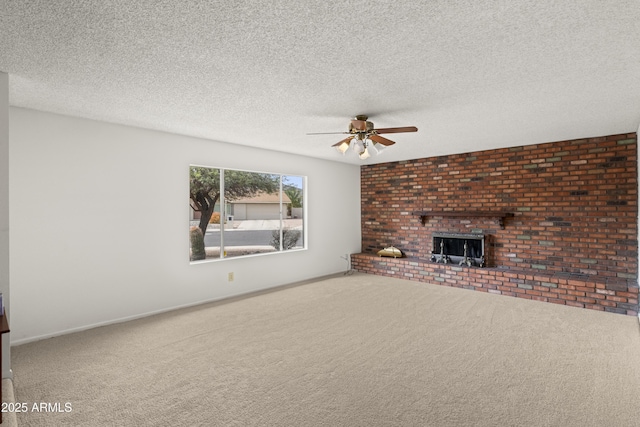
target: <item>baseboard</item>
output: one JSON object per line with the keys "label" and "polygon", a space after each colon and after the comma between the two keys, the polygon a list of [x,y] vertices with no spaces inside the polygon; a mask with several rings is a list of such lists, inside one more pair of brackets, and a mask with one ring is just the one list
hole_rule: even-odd
{"label": "baseboard", "polygon": [[244,292],[225,296],[167,308],[111,320],[82,326],[52,333],[23,339],[11,340],[11,347],[55,337],[84,331],[104,326],[126,322],[164,313],[211,303],[218,302],[231,301],[236,299],[247,298],[267,293],[280,291],[289,288],[341,276],[345,273],[341,272],[307,279],[282,285],[278,285],[259,290]]}

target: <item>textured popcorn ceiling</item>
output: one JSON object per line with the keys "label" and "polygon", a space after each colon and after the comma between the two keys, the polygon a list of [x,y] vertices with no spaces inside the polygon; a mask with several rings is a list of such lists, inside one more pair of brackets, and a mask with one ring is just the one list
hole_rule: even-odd
{"label": "textured popcorn ceiling", "polygon": [[368,114],[377,127],[418,126],[416,134],[388,135],[398,143],[365,163],[407,159],[566,139],[637,131],[640,120],[640,0],[527,1],[379,0],[315,1],[309,0],[219,1],[153,0],[0,0],[0,70],[10,74],[10,105],[107,121],[352,163],[363,163],[351,152],[344,157],[330,147],[341,135],[307,136],[307,132],[346,131],[349,119],[357,114]]}

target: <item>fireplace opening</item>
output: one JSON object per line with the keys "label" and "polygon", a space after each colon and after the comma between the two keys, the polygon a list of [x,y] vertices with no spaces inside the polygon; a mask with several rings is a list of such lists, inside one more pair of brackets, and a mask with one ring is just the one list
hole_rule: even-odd
{"label": "fireplace opening", "polygon": [[449,264],[484,267],[486,265],[485,250],[485,236],[481,234],[440,233],[433,233],[433,245],[431,261],[438,263]]}

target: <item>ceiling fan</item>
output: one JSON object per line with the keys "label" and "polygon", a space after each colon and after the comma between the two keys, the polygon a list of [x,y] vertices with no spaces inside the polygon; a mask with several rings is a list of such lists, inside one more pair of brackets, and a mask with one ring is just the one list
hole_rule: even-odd
{"label": "ceiling fan", "polygon": [[418,128],[413,126],[405,127],[381,128],[376,129],[372,122],[368,121],[368,115],[358,115],[350,121],[348,132],[309,133],[306,135],[339,134],[348,134],[348,137],[333,145],[337,150],[343,154],[351,147],[358,153],[359,157],[363,160],[371,156],[370,147],[374,152],[379,152],[385,147],[396,143],[379,135],[381,134],[411,132],[417,132]]}

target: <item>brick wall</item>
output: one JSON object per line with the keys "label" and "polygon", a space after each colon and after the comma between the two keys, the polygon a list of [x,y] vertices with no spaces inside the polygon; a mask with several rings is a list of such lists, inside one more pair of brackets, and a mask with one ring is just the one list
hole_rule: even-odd
{"label": "brick wall", "polygon": [[[637,137],[634,133],[534,145],[366,166],[361,167],[362,217],[362,254],[352,256],[353,268],[370,273],[401,276],[406,278],[627,314],[638,314],[637,174]],[[431,263],[432,232],[486,233],[489,268],[464,268]],[[390,245],[403,249],[408,258],[389,260],[372,256],[381,248]],[[439,211],[468,212],[470,217],[426,216],[424,225],[416,211]],[[502,228],[497,217],[473,217],[473,211],[510,213]]]}

